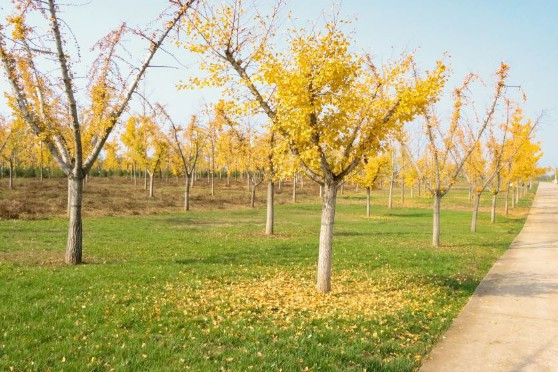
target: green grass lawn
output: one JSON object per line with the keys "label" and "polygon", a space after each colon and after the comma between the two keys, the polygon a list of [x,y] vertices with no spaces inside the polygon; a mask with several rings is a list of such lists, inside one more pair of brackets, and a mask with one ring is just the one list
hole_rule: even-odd
{"label": "green grass lawn", "polygon": [[[485,212],[480,215],[478,234],[470,234],[470,212],[464,210],[466,195],[457,192],[442,205],[442,248],[431,248],[431,212],[426,198],[418,203],[424,207],[385,209],[382,193],[375,193],[372,219],[364,218],[363,194],[343,195],[338,204],[334,242],[333,293],[320,296],[313,291],[317,252],[320,206],[316,203],[277,206],[275,237],[263,236],[265,210],[209,211],[141,216],[87,218],[84,223],[84,265],[70,267],[59,264],[65,244],[66,222],[63,218],[31,221],[0,221],[0,370],[176,370],[180,369],[203,370],[381,370],[404,371],[417,369],[434,343],[463,306],[494,261],[504,252],[523,225],[524,217],[499,217],[496,225],[491,225]],[[521,202],[524,207],[530,203],[532,193]]]}

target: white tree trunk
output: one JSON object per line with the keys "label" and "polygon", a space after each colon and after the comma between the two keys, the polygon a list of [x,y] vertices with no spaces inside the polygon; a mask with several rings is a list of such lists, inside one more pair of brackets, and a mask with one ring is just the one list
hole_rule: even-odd
{"label": "white tree trunk", "polygon": [[471,228],[471,232],[476,232],[477,226],[477,222],[479,206],[480,202],[481,194],[477,193],[475,196],[474,203],[474,207],[472,217]]}
{"label": "white tree trunk", "polygon": [[492,198],[491,213],[491,223],[495,223],[496,211],[496,202],[497,194],[493,194]]}
{"label": "white tree trunk", "polygon": [[9,189],[12,190],[13,188],[13,163],[11,159],[9,161]]}
{"label": "white tree trunk", "polygon": [[391,209],[393,205],[393,194],[394,180],[392,179],[390,180],[389,189],[388,207],[390,209]]}
{"label": "white tree trunk", "polygon": [[69,222],[65,260],[66,264],[78,264],[82,262],[82,218],[81,214],[83,187],[83,181],[81,178],[73,176],[68,177],[69,207]]}
{"label": "white tree trunk", "polygon": [[191,185],[190,181],[190,177],[187,173],[186,175],[185,178],[185,182],[184,201],[184,211],[189,211],[190,209],[190,185]]}
{"label": "white tree trunk", "polygon": [[154,197],[154,173],[149,172],[149,197],[152,198]]}
{"label": "white tree trunk", "polygon": [[509,192],[510,190],[509,185],[506,190],[505,199],[505,215],[507,216],[509,213]]}
{"label": "white tree trunk", "polygon": [[371,192],[370,187],[367,187],[366,190],[366,213],[367,217],[369,217],[371,216],[370,203],[370,194]]}
{"label": "white tree trunk", "polygon": [[439,247],[440,243],[440,218],[441,204],[442,196],[437,191],[433,198],[434,203],[433,208],[433,228],[432,245],[435,247]]}
{"label": "white tree trunk", "polygon": [[292,202],[295,203],[296,203],[297,191],[297,178],[296,173],[293,177],[293,181],[292,198]]}
{"label": "white tree trunk", "polygon": [[402,180],[401,185],[401,202],[403,206],[405,202],[405,184],[404,180]]}
{"label": "white tree trunk", "polygon": [[331,291],[331,272],[332,248],[334,224],[337,190],[337,185],[333,184],[327,184],[324,186],[321,222],[319,246],[318,262],[317,281],[316,288],[319,293],[327,293]]}
{"label": "white tree trunk", "polygon": [[267,197],[267,205],[266,222],[266,226],[265,235],[273,235],[274,231],[274,184],[272,180],[268,180]]}

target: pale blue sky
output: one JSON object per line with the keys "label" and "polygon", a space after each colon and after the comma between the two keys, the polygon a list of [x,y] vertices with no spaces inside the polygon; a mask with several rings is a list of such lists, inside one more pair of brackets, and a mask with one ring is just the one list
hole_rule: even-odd
{"label": "pale blue sky", "polygon": [[[528,98],[526,108],[527,114],[534,117],[544,109],[546,116],[536,136],[543,142],[544,157],[543,165],[558,166],[558,145],[554,144],[558,136],[558,107],[555,97],[558,81],[556,66],[558,62],[558,25],[555,20],[558,13],[558,1],[548,0],[493,0],[445,1],[425,0],[421,1],[403,0],[344,0],[341,5],[342,15],[349,17],[356,16],[357,20],[353,24],[356,47],[369,52],[379,61],[392,59],[402,52],[415,50],[420,66],[427,69],[446,52],[450,55],[449,61],[453,71],[450,87],[457,84],[467,72],[477,72],[489,81],[502,59],[511,65],[510,84],[522,84]],[[81,46],[84,64],[90,61],[89,47],[100,37],[123,21],[133,25],[144,25],[155,17],[168,3],[163,0],[92,0],[84,6],[65,9],[64,17],[72,28]],[[204,101],[210,101],[215,95],[201,92],[177,92],[174,86],[179,79],[195,72],[196,68],[191,57],[181,50],[179,58],[191,68],[187,70],[157,69],[148,73],[147,92],[151,98],[166,104],[173,115],[184,122],[191,113],[196,112]],[[331,1],[291,0],[287,7],[302,21],[318,19],[321,11],[329,12]],[[172,64],[172,60],[160,55],[160,62]],[[3,19],[7,9],[0,9],[0,14]],[[5,112],[5,108],[0,106],[0,112]],[[139,60],[143,53],[138,53]]]}

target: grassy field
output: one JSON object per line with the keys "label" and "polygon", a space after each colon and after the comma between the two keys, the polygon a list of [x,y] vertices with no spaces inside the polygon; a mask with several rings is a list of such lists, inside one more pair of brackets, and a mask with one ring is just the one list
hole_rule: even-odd
{"label": "grassy field", "polygon": [[[278,200],[275,237],[264,237],[265,209],[247,209],[249,194],[238,185],[230,190],[220,186],[216,197],[207,197],[207,188],[194,188],[194,212],[180,213],[180,186],[161,182],[157,198],[144,203],[144,191],[123,181],[94,179],[86,188],[86,207],[90,207],[84,223],[84,265],[68,267],[61,264],[67,224],[63,217],[43,218],[45,214],[64,215],[64,183],[52,179],[41,187],[23,179],[15,191],[0,190],[1,203],[38,205],[46,192],[52,194],[57,207],[51,211],[17,213],[20,219],[0,220],[0,370],[234,370],[369,370],[411,371],[417,369],[437,338],[447,328],[495,260],[504,252],[521,228],[533,194],[527,195],[509,217],[498,216],[498,223],[491,225],[485,212],[489,201],[484,201],[477,234],[469,233],[470,206],[464,190],[451,192],[442,204],[442,248],[431,248],[431,201],[425,197],[405,200],[408,207],[402,209],[397,195],[395,209],[386,209],[386,190],[373,192],[373,218],[364,218],[364,195],[347,188],[339,200],[334,244],[333,293],[319,296],[313,291],[320,212],[316,189],[307,185],[298,204],[291,204],[287,185]],[[114,205],[127,202],[136,212],[119,211]],[[100,189],[119,190],[118,195],[97,193]]]}

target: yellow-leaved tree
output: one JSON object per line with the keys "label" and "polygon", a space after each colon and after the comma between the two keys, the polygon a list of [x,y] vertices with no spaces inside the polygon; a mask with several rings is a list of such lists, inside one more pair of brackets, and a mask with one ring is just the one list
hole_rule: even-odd
{"label": "yellow-leaved tree", "polygon": [[380,69],[375,67],[367,57],[350,52],[351,39],[333,23],[328,23],[323,30],[299,31],[290,41],[290,47],[284,52],[269,57],[264,67],[264,80],[275,88],[274,101],[276,105],[276,112],[273,122],[274,131],[280,135],[281,146],[289,148],[299,161],[307,176],[323,186],[323,198],[318,260],[317,291],[324,293],[331,291],[331,264],[333,231],[337,189],[351,173],[361,165],[364,157],[368,154],[381,151],[388,139],[399,131],[404,123],[411,120],[436,100],[445,82],[445,67],[440,61],[433,71],[426,73],[423,78],[413,77],[414,63],[412,56],[405,56],[400,60]]}

